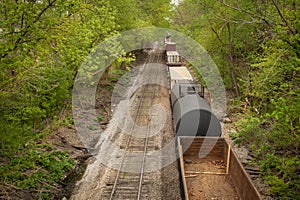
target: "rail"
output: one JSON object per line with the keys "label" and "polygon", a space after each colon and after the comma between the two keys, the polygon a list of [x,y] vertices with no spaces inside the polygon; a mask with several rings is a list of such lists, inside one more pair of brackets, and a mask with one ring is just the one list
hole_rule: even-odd
{"label": "rail", "polygon": [[[123,155],[122,156],[121,162],[116,175],[111,193],[109,198],[110,200],[114,199],[116,192],[118,188],[118,184],[122,170],[124,166],[127,159],[127,153],[130,148],[130,146],[135,146],[133,139],[134,135],[133,133],[136,125],[137,120],[139,117],[141,113],[142,102],[146,97],[147,91],[146,93],[147,88],[145,85],[142,89],[142,94],[139,100],[134,121],[134,123],[131,128],[129,133],[129,137],[127,139],[126,144]],[[143,153],[141,164],[140,171],[138,179],[139,179],[138,184],[137,191],[137,198],[138,200],[141,198],[142,194],[142,190],[144,175],[145,165],[148,146],[149,140],[150,126],[148,126],[144,140]],[[150,67],[146,67],[150,64],[154,61],[155,61],[155,54],[150,54],[149,59],[147,60],[143,66],[143,70],[147,70],[147,68],[150,68],[150,71],[154,70],[155,76],[156,78],[158,73],[155,69],[153,69]],[[154,88],[152,92],[150,99],[150,106],[152,105],[154,97],[156,92]],[[160,54],[159,55],[158,53],[156,62],[158,62]],[[151,120],[150,118],[148,124]]]}

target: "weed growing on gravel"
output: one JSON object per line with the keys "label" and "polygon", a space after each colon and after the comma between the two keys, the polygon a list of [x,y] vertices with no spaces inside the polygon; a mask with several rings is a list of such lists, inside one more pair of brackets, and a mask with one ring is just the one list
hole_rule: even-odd
{"label": "weed growing on gravel", "polygon": [[97,117],[97,121],[100,122],[104,120],[104,116],[100,115]]}

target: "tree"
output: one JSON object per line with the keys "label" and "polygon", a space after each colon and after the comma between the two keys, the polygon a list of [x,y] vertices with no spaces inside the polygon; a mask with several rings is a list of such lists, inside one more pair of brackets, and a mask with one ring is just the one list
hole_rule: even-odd
{"label": "tree", "polygon": [[227,88],[234,89],[235,93],[239,100],[244,101],[248,105],[246,110],[243,109],[243,118],[237,124],[239,131],[236,137],[258,156],[256,158],[262,172],[261,178],[271,186],[270,193],[273,197],[291,199],[296,198],[299,187],[299,178],[293,175],[299,166],[300,128],[299,85],[300,87],[299,66],[300,62],[299,57],[300,48],[299,25],[299,1],[294,0],[282,1],[273,0],[269,1],[241,1],[231,0],[225,1],[221,0],[215,1],[199,1],[183,0],[176,9],[176,13],[173,18],[173,22],[177,29],[191,36],[206,48],[215,60],[221,71]]}

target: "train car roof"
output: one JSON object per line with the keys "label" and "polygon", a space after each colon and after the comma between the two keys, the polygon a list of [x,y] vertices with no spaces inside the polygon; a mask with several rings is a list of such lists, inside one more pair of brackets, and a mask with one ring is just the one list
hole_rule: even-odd
{"label": "train car roof", "polygon": [[167,44],[177,44],[174,42],[164,42]]}
{"label": "train car roof", "polygon": [[176,51],[166,51],[166,54],[169,55],[178,55],[180,54]]}
{"label": "train car roof", "polygon": [[187,69],[186,67],[182,66],[180,67],[169,67],[170,76],[171,80],[193,80],[192,76],[191,75]]}

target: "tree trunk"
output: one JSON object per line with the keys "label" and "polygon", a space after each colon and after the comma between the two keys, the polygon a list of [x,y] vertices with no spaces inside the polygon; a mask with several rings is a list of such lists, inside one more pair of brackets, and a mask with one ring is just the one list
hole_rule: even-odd
{"label": "tree trunk", "polygon": [[228,58],[230,66],[230,73],[231,79],[235,93],[236,96],[240,96],[240,92],[237,84],[235,73],[233,60],[232,51],[233,51],[232,44],[231,31],[230,24],[231,23],[227,22],[228,36],[229,45],[228,48]]}

